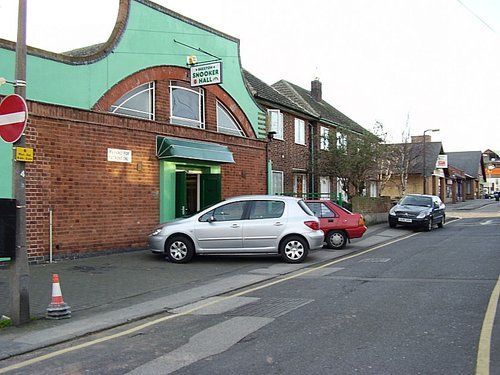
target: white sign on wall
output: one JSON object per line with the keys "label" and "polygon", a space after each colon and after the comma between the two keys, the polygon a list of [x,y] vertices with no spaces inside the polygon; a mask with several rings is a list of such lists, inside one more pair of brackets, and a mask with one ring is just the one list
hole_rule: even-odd
{"label": "white sign on wall", "polygon": [[191,84],[192,87],[214,84],[222,84],[222,62],[216,62],[214,63],[193,66],[190,68]]}
{"label": "white sign on wall", "polygon": [[116,162],[128,163],[132,163],[132,151],[130,150],[108,148],[107,160],[109,161]]}

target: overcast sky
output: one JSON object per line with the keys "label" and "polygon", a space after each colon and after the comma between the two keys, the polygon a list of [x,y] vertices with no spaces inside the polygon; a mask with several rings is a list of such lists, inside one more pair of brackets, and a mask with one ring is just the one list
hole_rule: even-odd
{"label": "overcast sky", "polygon": [[[323,99],[370,131],[376,121],[383,123],[393,142],[400,142],[407,120],[412,135],[421,135],[425,129],[441,129],[432,135],[432,139],[443,142],[444,151],[500,150],[500,0],[312,0],[307,2],[291,0],[255,0],[251,1],[217,0],[206,1],[156,0],[159,4],[239,39],[243,67],[270,85],[282,78],[308,89],[316,76],[323,82]],[[66,51],[107,40],[116,20],[118,0],[88,0],[84,1],[54,0],[28,0],[28,17],[27,40],[28,45],[56,52]],[[0,0],[0,38],[15,40],[17,27],[17,0]]]}

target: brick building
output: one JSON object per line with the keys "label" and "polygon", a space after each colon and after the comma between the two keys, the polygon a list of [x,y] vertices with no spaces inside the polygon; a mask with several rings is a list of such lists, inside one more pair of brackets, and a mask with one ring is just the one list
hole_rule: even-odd
{"label": "brick building", "polygon": [[[245,70],[244,75],[251,92],[257,101],[268,112],[271,140],[268,152],[269,185],[271,194],[281,193],[307,197],[315,197],[330,198],[339,193],[346,199],[347,195],[343,190],[336,176],[331,176],[321,161],[321,153],[327,153],[331,146],[336,148],[340,130],[362,135],[366,130],[332,106],[322,98],[322,85],[318,78],[311,82],[311,89],[307,90],[284,80],[268,85]],[[376,185],[374,190],[369,185],[371,196],[377,196]]]}
{"label": "brick building", "polygon": [[[171,219],[198,210],[211,203],[232,195],[266,193],[266,135],[260,133],[260,109],[246,88],[241,72],[238,40],[180,15],[147,0],[121,0],[117,23],[107,43],[59,54],[28,47],[27,66],[27,96],[29,123],[26,132],[26,146],[34,149],[34,162],[26,164],[27,231],[28,256],[31,261],[45,260],[51,252],[54,258],[140,247],[145,246],[147,233],[160,221]],[[224,79],[221,84],[192,86],[186,58],[193,53],[193,49],[202,49],[219,58]],[[0,39],[0,58],[6,67],[2,76],[14,77],[15,43]],[[0,172],[5,176],[12,176],[12,145],[1,143],[0,148]],[[3,179],[0,188],[0,198],[13,198],[13,193],[9,179]],[[214,59],[198,51],[198,63]],[[3,85],[0,91],[2,97],[11,93],[12,88]],[[48,236],[52,222],[52,239]]]}

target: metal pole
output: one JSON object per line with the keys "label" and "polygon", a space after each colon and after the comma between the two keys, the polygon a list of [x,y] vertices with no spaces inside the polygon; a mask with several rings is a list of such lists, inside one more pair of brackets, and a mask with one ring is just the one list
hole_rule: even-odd
{"label": "metal pole", "polygon": [[425,173],[426,155],[426,130],[423,134],[423,168],[422,172],[423,180],[423,194],[426,194],[426,178]]}
{"label": "metal pole", "polygon": [[[14,161],[13,170],[13,188],[16,201],[17,210],[16,229],[16,240],[15,257],[12,262],[10,276],[10,296],[11,318],[12,324],[16,326],[30,321],[29,286],[30,281],[26,241],[26,198],[25,175],[25,162]],[[26,98],[26,15],[26,0],[19,0],[18,17],[18,31],[16,47],[16,78],[15,93],[19,95],[24,99]],[[16,147],[25,147],[26,141],[24,133],[14,145]]]}

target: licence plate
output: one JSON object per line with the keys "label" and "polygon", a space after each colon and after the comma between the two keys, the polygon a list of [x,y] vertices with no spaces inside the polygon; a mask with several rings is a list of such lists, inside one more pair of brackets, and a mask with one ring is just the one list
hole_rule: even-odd
{"label": "licence plate", "polygon": [[398,218],[399,223],[400,222],[411,223],[412,221],[412,219],[406,218]]}

